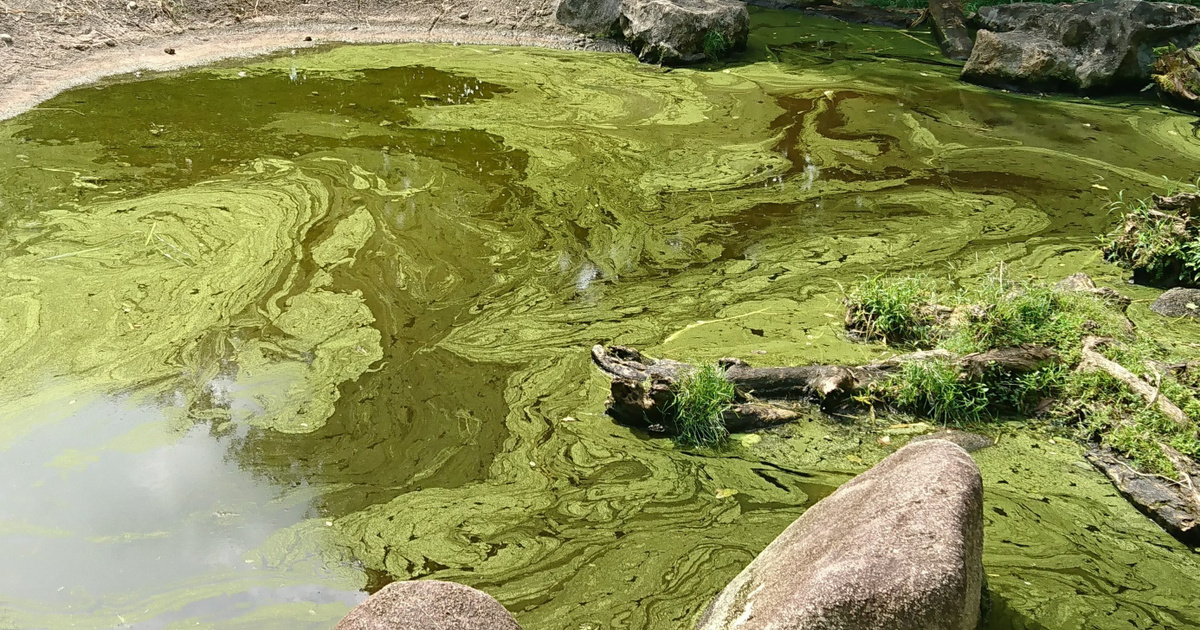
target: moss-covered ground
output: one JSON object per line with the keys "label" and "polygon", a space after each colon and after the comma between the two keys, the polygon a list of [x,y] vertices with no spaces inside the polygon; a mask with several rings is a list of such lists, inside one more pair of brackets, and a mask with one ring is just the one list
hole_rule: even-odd
{"label": "moss-covered ground", "polygon": [[[1059,360],[1020,374],[993,366],[979,375],[966,374],[954,359],[907,361],[896,374],[874,389],[867,401],[922,415],[947,425],[970,426],[1016,416],[1038,416],[1085,441],[1103,443],[1129,458],[1145,472],[1174,475],[1174,468],[1160,446],[1162,442],[1193,458],[1200,454],[1200,440],[1196,439],[1200,407],[1195,372],[1185,369],[1147,330],[1135,328],[1112,299],[1095,293],[1068,290],[1036,282],[1006,280],[998,272],[976,287],[938,291],[933,280],[912,277],[867,279],[852,289],[847,296],[848,309],[862,320],[874,322],[870,336],[897,347],[946,349],[956,356],[1031,345],[1053,349]],[[1079,369],[1085,338],[1111,338],[1099,351],[1151,384],[1183,410],[1190,423],[1181,426],[1112,375],[1101,371]],[[926,314],[934,300],[948,313],[939,321]],[[906,318],[896,314],[905,311],[913,315]]]}

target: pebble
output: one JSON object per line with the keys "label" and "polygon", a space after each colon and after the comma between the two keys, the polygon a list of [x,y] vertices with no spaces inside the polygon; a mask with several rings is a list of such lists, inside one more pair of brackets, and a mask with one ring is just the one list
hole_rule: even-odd
{"label": "pebble", "polygon": [[168,55],[172,55],[176,54],[176,52],[174,48],[164,48],[164,53]]}
{"label": "pebble", "polygon": [[0,33],[0,43],[7,45],[13,45],[14,40],[12,36],[6,33]]}
{"label": "pebble", "polygon": [[469,13],[465,12],[459,14],[459,19],[463,20],[467,20],[469,17]]}
{"label": "pebble", "polygon": [[128,10],[135,10],[139,7],[138,6],[137,2],[131,0],[131,1],[128,2],[126,6]]}

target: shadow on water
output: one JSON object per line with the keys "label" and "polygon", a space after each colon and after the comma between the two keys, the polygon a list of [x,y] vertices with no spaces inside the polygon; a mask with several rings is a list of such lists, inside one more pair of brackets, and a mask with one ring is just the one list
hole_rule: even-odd
{"label": "shadow on water", "polygon": [[1005,598],[993,593],[990,597],[990,608],[984,627],[988,630],[1049,630],[1049,628],[1036,622],[1027,615],[1009,605]]}

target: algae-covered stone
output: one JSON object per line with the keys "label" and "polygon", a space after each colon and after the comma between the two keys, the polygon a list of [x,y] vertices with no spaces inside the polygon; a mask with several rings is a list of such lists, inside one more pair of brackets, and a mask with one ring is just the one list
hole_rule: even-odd
{"label": "algae-covered stone", "polygon": [[727,0],[625,0],[621,22],[623,34],[641,60],[664,63],[691,63],[701,61],[710,56],[718,56],[730,51],[744,49],[749,33],[749,14],[744,4]]}
{"label": "algae-covered stone", "polygon": [[1200,317],[1200,289],[1194,289],[1177,287],[1166,291],[1155,300],[1150,308],[1154,312],[1167,317]]}
{"label": "algae-covered stone", "polygon": [[334,630],[520,630],[520,627],[504,607],[485,593],[463,585],[439,581],[393,582],[355,608],[336,626]]}
{"label": "algae-covered stone", "polygon": [[982,480],[977,466],[964,449],[940,439],[908,445],[816,504],[792,524],[719,594],[699,623],[698,630],[795,630],[811,628],[834,628],[842,630],[974,630],[979,622],[982,579]]}

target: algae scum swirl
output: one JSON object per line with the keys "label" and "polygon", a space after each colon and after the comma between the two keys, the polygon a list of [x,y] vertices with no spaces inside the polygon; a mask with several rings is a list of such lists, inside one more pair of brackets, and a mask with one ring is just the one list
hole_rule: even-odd
{"label": "algae scum swirl", "polygon": [[[686,629],[714,594],[811,503],[885,454],[873,436],[820,418],[736,440],[726,452],[691,451],[620,427],[602,413],[608,382],[589,365],[589,346],[611,340],[682,360],[738,356],[758,364],[857,361],[877,356],[881,348],[847,343],[838,333],[840,284],[887,269],[977,279],[998,264],[1055,279],[1082,270],[1114,280],[1118,272],[1098,259],[1095,239],[1113,224],[1103,207],[1120,189],[1144,194],[1163,177],[1190,177],[1200,163],[1194,120],[1153,106],[1018,97],[957,84],[956,68],[935,63],[932,46],[900,34],[758,12],[748,58],[722,69],[665,71],[622,56],[465,46],[341,47],[143,80],[127,79],[72,91],[0,126],[0,566],[0,628],[329,628],[367,591],[395,579],[436,577],[479,587],[501,600],[527,629]],[[991,628],[1200,627],[1200,561],[1125,503],[1071,446],[1015,430],[977,455],[987,484],[985,565],[995,604]]]}

